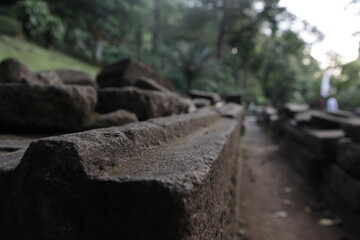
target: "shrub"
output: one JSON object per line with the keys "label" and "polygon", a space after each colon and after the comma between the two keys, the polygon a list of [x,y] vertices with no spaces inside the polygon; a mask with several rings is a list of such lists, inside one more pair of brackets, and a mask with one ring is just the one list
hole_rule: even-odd
{"label": "shrub", "polygon": [[14,36],[18,35],[22,33],[22,27],[21,23],[17,20],[6,16],[0,16],[0,33],[6,34],[9,35]]}

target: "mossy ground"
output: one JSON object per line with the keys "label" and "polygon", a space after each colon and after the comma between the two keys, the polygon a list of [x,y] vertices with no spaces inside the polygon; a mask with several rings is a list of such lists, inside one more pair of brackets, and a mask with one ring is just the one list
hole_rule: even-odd
{"label": "mossy ground", "polygon": [[0,35],[0,61],[7,58],[11,57],[16,58],[26,64],[32,71],[36,72],[41,71],[61,68],[65,68],[82,71],[87,73],[94,77],[100,70],[100,68],[81,61],[54,50],[49,50],[24,40],[3,35]]}

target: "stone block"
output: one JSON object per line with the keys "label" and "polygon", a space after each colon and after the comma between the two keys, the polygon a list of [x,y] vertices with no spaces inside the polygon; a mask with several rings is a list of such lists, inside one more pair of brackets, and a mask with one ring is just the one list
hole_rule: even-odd
{"label": "stone block", "polygon": [[196,98],[192,99],[193,102],[196,107],[199,108],[209,107],[211,105],[211,101],[209,99],[201,98]]}
{"label": "stone block", "polygon": [[296,171],[308,181],[319,181],[322,177],[322,170],[321,172],[322,163],[316,156],[313,152],[312,152],[304,145],[288,135],[286,132],[280,142],[281,148],[285,156],[285,158]]}
{"label": "stone block", "polygon": [[280,113],[281,117],[285,118],[286,119],[290,119],[294,118],[296,114],[304,112],[308,110],[309,110],[309,106],[306,104],[299,104],[287,103],[280,109]]}
{"label": "stone block", "polygon": [[194,99],[195,98],[201,98],[210,100],[212,104],[214,104],[220,101],[221,101],[221,97],[217,93],[204,91],[198,90],[190,90],[187,95]]}
{"label": "stone block", "polygon": [[140,77],[144,77],[152,79],[163,86],[172,91],[174,88],[171,82],[167,81],[162,77],[145,64],[135,60],[131,59],[124,59],[122,60],[107,66],[101,71],[97,77],[97,82],[100,88],[116,87],[120,87],[133,86]]}
{"label": "stone block", "polygon": [[334,164],[324,170],[324,179],[326,183],[331,189],[335,193],[354,211],[360,211],[360,179],[355,178],[343,170],[338,166]]}
{"label": "stone block", "polygon": [[59,79],[61,83],[68,85],[93,86],[91,87],[97,88],[97,84],[93,78],[88,74],[84,72],[75,70],[67,69],[57,69],[53,70],[40,72],[37,74],[52,74],[57,78]]}
{"label": "stone block", "polygon": [[329,114],[319,111],[313,111],[311,116],[310,123],[312,127],[322,129],[341,129],[343,124],[347,123],[349,119],[349,118],[337,116]]}
{"label": "stone block", "polygon": [[338,144],[338,148],[337,163],[346,171],[355,177],[360,178],[360,143],[354,142],[350,140],[352,139],[342,139]]}
{"label": "stone block", "polygon": [[344,130],[336,129],[314,129],[303,127],[293,124],[286,123],[284,126],[284,131],[292,138],[297,142],[302,145],[307,147],[316,157],[319,161],[334,162],[337,155],[337,144],[339,140],[345,136]]}
{"label": "stone block", "polygon": [[144,90],[132,87],[128,87],[124,88],[103,88],[98,91],[98,104],[95,111],[102,113],[107,113],[121,109],[127,110],[136,114],[139,120],[145,120],[147,119],[189,112],[193,105],[190,101],[174,93],[167,93],[156,91]]}
{"label": "stone block", "polygon": [[9,84],[0,84],[0,131],[21,131],[25,130],[30,131],[73,131],[81,129],[85,121],[93,110],[97,100],[97,95],[96,91],[93,87],[77,86],[55,85],[36,85],[30,84],[11,83]]}
{"label": "stone block", "polygon": [[343,122],[341,127],[345,132],[347,137],[352,138],[354,141],[359,142],[360,142],[360,118],[351,118],[344,122]]}
{"label": "stone block", "polygon": [[[122,127],[101,129],[43,139],[31,144],[16,172],[16,180],[6,215],[5,231],[1,232],[5,239],[94,239],[181,240],[234,239],[237,228],[236,223],[236,213],[239,188],[238,183],[240,123],[237,119],[224,118],[215,112],[209,110],[196,113],[150,120],[146,122],[130,124]],[[225,114],[237,116],[233,108],[233,114]]]}
{"label": "stone block", "polygon": [[150,90],[159,91],[167,93],[171,92],[170,91],[161,85],[159,84],[155,81],[149,78],[143,77],[142,77],[138,79],[137,80],[134,85],[135,87],[146,90]]}
{"label": "stone block", "polygon": [[84,129],[85,130],[95,129],[100,128],[104,128],[116,126],[120,126],[124,125],[128,123],[137,122],[138,120],[137,116],[135,114],[125,110],[117,110],[117,111],[106,114],[102,114],[89,119],[85,124]]}
{"label": "stone block", "polygon": [[242,98],[243,98],[241,94],[235,93],[231,93],[233,94],[227,94],[225,97],[225,101],[228,103],[233,103],[240,104],[241,106],[242,102]]}
{"label": "stone block", "polygon": [[5,214],[5,209],[6,209],[10,193],[13,186],[12,185],[16,167],[18,166],[24,154],[25,149],[21,149],[13,152],[9,152],[5,153],[0,151],[0,224],[0,232],[4,232],[4,227],[3,223],[6,221]]}

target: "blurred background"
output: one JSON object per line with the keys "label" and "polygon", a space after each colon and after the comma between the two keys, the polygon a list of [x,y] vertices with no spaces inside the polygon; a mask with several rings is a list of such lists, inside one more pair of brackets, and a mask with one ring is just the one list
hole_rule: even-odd
{"label": "blurred background", "polygon": [[307,0],[301,1],[285,0],[80,0],[2,0],[0,4],[0,61],[13,56],[28,65],[32,71],[41,71],[56,68],[67,68],[84,71],[94,76],[100,71],[101,67],[124,58],[132,58],[142,61],[174,83],[178,92],[185,93],[190,89],[206,90],[224,94],[229,92],[242,94],[247,104],[269,104],[274,105],[285,102],[306,103],[315,107],[320,98],[320,87],[324,70],[328,69],[330,76],[331,95],[336,96],[342,109],[351,110],[360,106],[360,95],[359,20],[360,0]]}

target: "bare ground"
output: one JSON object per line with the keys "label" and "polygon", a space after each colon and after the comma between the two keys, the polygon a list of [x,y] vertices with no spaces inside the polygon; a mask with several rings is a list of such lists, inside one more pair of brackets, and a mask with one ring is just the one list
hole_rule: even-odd
{"label": "bare ground", "polygon": [[[242,218],[241,223],[242,226],[238,233],[239,239],[246,240],[349,240],[342,228],[340,219],[333,215],[319,195],[311,187],[306,185],[298,175],[287,165],[286,160],[280,153],[278,145],[261,130],[256,124],[254,118],[248,117],[246,120],[246,132],[243,142],[243,160],[241,190],[241,214]],[[320,224],[319,222],[321,218],[326,223]],[[323,226],[330,221],[330,226]]]}

